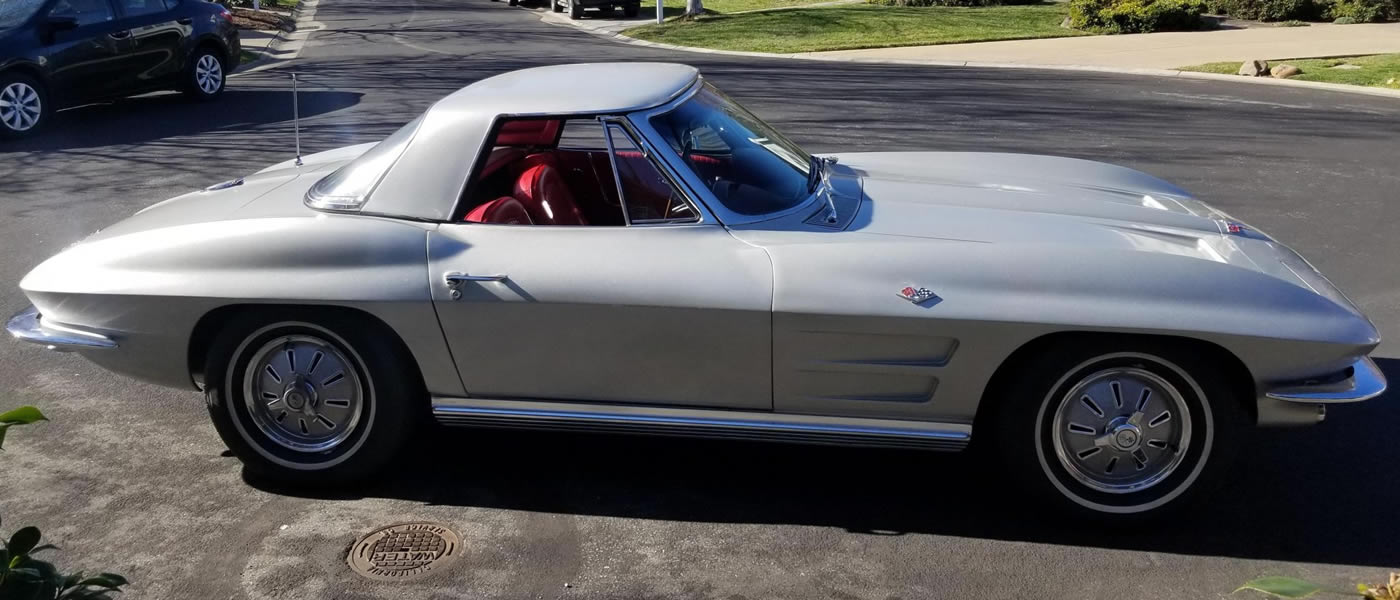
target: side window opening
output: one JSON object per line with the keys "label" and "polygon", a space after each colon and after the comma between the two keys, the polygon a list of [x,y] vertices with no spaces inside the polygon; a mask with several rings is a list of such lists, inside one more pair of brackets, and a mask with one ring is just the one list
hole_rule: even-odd
{"label": "side window opening", "polygon": [[[620,144],[622,155],[616,156],[608,151],[608,126],[593,117],[568,119],[514,119],[501,122],[489,145],[489,154],[478,165],[463,199],[467,207],[465,222],[524,225],[577,225],[610,226],[696,220],[695,211],[622,130],[612,136],[615,144]],[[625,210],[623,198],[619,196],[619,179],[629,204],[635,195],[636,206]],[[616,160],[618,173],[613,175]]]}

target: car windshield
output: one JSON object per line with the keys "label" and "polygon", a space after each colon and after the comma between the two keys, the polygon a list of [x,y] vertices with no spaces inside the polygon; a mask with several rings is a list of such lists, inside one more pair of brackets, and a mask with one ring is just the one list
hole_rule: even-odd
{"label": "car windshield", "polygon": [[23,24],[41,7],[45,0],[0,0],[0,30],[15,28]]}
{"label": "car windshield", "polygon": [[390,166],[397,160],[415,134],[422,119],[421,115],[377,144],[364,154],[348,163],[322,179],[307,193],[306,203],[314,208],[348,211],[357,210],[361,207]]}
{"label": "car windshield", "polygon": [[708,83],[696,95],[673,110],[650,119],[652,125],[730,212],[745,216],[762,215],[784,211],[803,203],[811,194],[808,179],[810,156],[795,144]]}

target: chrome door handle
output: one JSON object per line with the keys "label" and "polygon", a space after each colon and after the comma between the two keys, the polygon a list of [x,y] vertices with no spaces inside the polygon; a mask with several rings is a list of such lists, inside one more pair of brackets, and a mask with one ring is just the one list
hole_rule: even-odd
{"label": "chrome door handle", "polygon": [[457,272],[449,272],[444,274],[444,280],[450,291],[450,295],[453,300],[459,300],[462,296],[461,289],[464,282],[500,282],[507,279],[507,275],[479,275],[475,276]]}
{"label": "chrome door handle", "polygon": [[507,275],[469,275],[464,273],[454,272],[449,272],[444,275],[444,279],[450,287],[454,287],[458,285],[462,282],[472,281],[481,282],[498,282],[508,279]]}

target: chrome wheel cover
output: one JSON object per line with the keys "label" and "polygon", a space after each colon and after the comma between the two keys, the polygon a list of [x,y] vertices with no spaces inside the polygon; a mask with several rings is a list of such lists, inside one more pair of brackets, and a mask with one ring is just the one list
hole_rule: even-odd
{"label": "chrome wheel cover", "polygon": [[221,64],[217,58],[211,54],[203,54],[196,63],[195,72],[196,84],[203,93],[210,95],[218,92],[222,85],[224,76]]}
{"label": "chrome wheel cover", "polygon": [[1060,463],[1075,480],[1095,491],[1118,494],[1142,491],[1163,481],[1175,471],[1186,455],[1191,437],[1191,416],[1185,401],[1177,388],[1160,376],[1138,367],[1113,367],[1084,376],[1059,400],[1051,423],[1053,448]]}
{"label": "chrome wheel cover", "polygon": [[22,132],[32,129],[39,123],[43,113],[42,101],[38,91],[25,82],[12,82],[0,91],[0,124],[13,131]]}
{"label": "chrome wheel cover", "polygon": [[262,345],[252,356],[243,377],[244,401],[250,418],[267,439],[286,449],[310,453],[323,452],[336,448],[353,433],[360,420],[365,398],[365,388],[351,360],[334,345],[320,337],[298,334],[275,338]]}

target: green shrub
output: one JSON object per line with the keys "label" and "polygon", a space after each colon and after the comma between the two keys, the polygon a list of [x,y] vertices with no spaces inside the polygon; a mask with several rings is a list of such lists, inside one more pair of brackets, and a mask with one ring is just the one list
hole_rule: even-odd
{"label": "green shrub", "polygon": [[1345,25],[1355,24],[1359,21],[1351,17],[1337,17],[1333,22],[1334,24]]}
{"label": "green shrub", "polygon": [[1161,31],[1180,31],[1200,29],[1204,25],[1200,15],[1207,9],[1205,0],[1069,0],[1070,27],[1103,33],[1135,33]]}
{"label": "green shrub", "polygon": [[1238,19],[1268,21],[1305,20],[1316,20],[1324,9],[1312,0],[1213,0],[1212,8],[1219,12]]}
{"label": "green shrub", "polygon": [[1043,0],[866,0],[870,4],[889,6],[913,7],[948,6],[968,6],[972,7],[985,6],[1018,5],[1038,4]]}
{"label": "green shrub", "polygon": [[1321,16],[1325,19],[1334,20],[1342,18],[1349,18],[1356,22],[1366,23],[1400,19],[1400,0],[1333,0],[1325,6]]}

